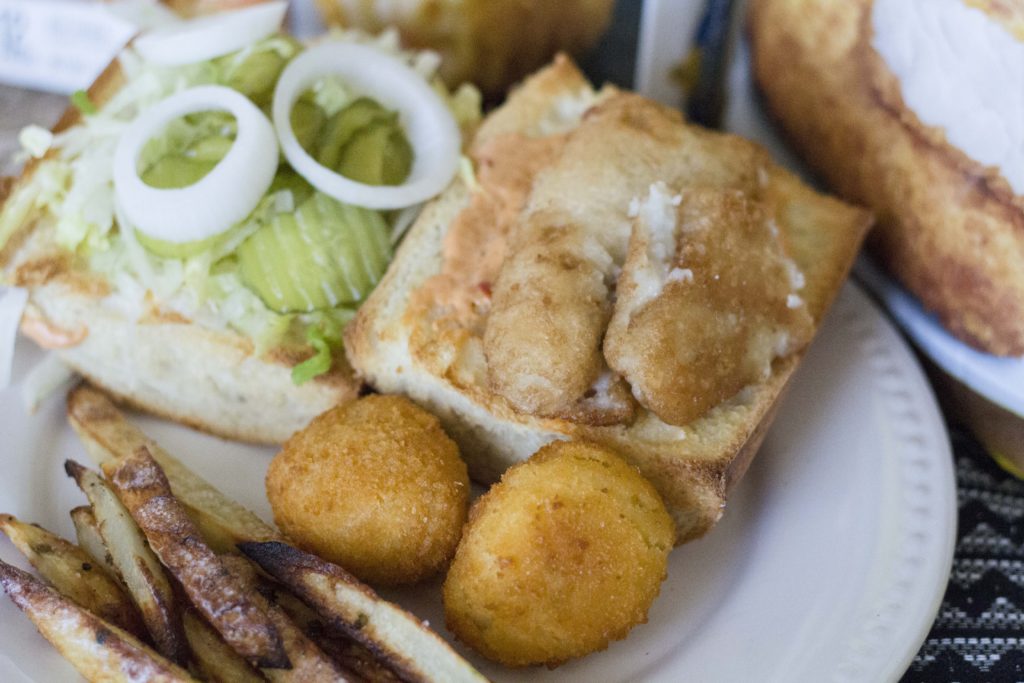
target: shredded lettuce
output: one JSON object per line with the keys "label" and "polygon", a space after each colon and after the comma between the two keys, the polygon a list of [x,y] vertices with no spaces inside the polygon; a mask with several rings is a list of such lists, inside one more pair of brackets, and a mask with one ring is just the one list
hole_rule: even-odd
{"label": "shredded lettuce", "polygon": [[[34,211],[41,211],[53,227],[55,243],[85,261],[90,269],[105,276],[113,290],[106,303],[128,315],[143,316],[153,300],[209,329],[231,329],[251,339],[258,356],[282,345],[309,344],[316,353],[293,369],[293,379],[298,385],[328,371],[341,347],[342,329],[354,315],[354,309],[339,308],[298,315],[273,312],[240,280],[234,250],[278,213],[290,213],[313,190],[282,162],[274,184],[250,216],[217,238],[210,248],[182,258],[161,256],[145,248],[115,203],[112,178],[113,158],[119,137],[138,113],[184,89],[211,84],[228,85],[248,95],[259,105],[267,107],[265,81],[273,82],[283,65],[303,48],[290,37],[275,35],[230,55],[195,64],[171,67],[148,64],[129,47],[117,58],[126,82],[100,107],[83,90],[72,95],[71,102],[84,116],[78,124],[56,135],[29,129],[23,137],[28,155],[43,157],[28,183],[21,186],[0,210],[0,249]],[[439,61],[433,53],[403,51],[394,30],[374,37],[357,31],[346,31],[333,37],[373,45],[403,59],[435,87],[465,132],[474,128],[481,118],[480,94],[470,85],[449,93],[437,75]],[[189,154],[198,143],[214,135],[233,139],[236,125],[228,114],[202,113],[180,118],[143,148],[139,164],[141,173],[168,154]],[[352,101],[354,95],[336,78],[323,78],[313,85],[315,102],[330,116]],[[417,207],[391,215],[396,238],[415,217]],[[259,88],[257,95],[245,89]]]}
{"label": "shredded lettuce", "polygon": [[333,361],[330,342],[324,334],[316,327],[310,327],[307,331],[307,340],[315,350],[315,354],[292,368],[291,377],[294,384],[301,385],[320,375],[327,373]]}
{"label": "shredded lettuce", "polygon": [[49,151],[54,139],[53,133],[49,130],[37,125],[29,125],[21,130],[18,137],[19,143],[24,151],[31,157],[37,159],[41,159]]}
{"label": "shredded lettuce", "polygon": [[70,97],[71,104],[76,107],[83,116],[89,116],[97,113],[97,108],[90,98],[88,94],[85,90],[76,90]]}
{"label": "shredded lettuce", "polygon": [[329,371],[333,363],[333,352],[342,348],[342,332],[345,325],[355,316],[355,311],[347,308],[338,308],[328,312],[317,312],[315,321],[308,326],[306,332],[306,340],[315,350],[314,355],[294,367],[291,375],[293,383],[300,385]]}
{"label": "shredded lettuce", "polygon": [[467,187],[473,192],[477,192],[482,189],[477,178],[474,166],[471,158],[465,155],[460,156],[458,173],[460,178]]}
{"label": "shredded lettuce", "polygon": [[434,86],[453,114],[456,121],[463,133],[464,139],[469,139],[470,135],[479,124],[482,118],[482,95],[476,87],[467,83],[462,84],[454,93],[450,93],[439,79],[435,79]]}

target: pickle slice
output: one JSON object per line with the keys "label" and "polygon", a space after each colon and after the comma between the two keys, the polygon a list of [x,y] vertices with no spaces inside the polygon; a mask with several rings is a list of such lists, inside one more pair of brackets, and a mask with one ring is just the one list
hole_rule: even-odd
{"label": "pickle slice", "polygon": [[[237,54],[227,55],[219,60],[225,68],[223,84],[243,94],[260,107],[266,106],[272,101],[274,88],[281,73],[289,60],[276,49],[260,49],[252,52],[237,65],[232,62],[238,58]],[[299,51],[297,42],[292,53]]]}
{"label": "pickle slice", "polygon": [[291,192],[293,197],[294,206],[298,207],[311,197],[314,191],[311,185],[303,178],[289,167],[284,166],[279,169],[272,182],[267,194],[272,194],[283,190],[287,190]]}
{"label": "pickle slice", "polygon": [[328,120],[322,131],[318,141],[315,157],[320,164],[336,170],[344,149],[356,136],[361,134],[371,126],[383,123],[387,124],[397,121],[397,114],[388,111],[372,99],[363,97],[357,99],[339,111]]}
{"label": "pickle slice", "polygon": [[355,136],[343,150],[337,168],[338,172],[356,181],[372,185],[391,185],[401,183],[408,175],[412,161],[412,151],[400,127],[395,123],[380,123],[372,125]]}
{"label": "pickle slice", "polygon": [[140,175],[141,179],[148,185],[158,189],[175,189],[189,186],[197,182],[207,175],[216,165],[218,160],[211,161],[193,159],[181,154],[169,154],[159,159]]}
{"label": "pickle slice", "polygon": [[209,136],[211,137],[202,138],[186,151],[185,156],[192,160],[200,162],[212,162],[214,165],[225,157],[233,144],[233,140],[225,136]]}
{"label": "pickle slice", "polygon": [[384,185],[396,185],[405,181],[411,171],[413,160],[413,151],[410,143],[400,127],[395,126],[389,137],[383,152],[382,171],[382,180]]}
{"label": "pickle slice", "polygon": [[315,193],[292,214],[280,214],[244,242],[237,251],[239,272],[242,282],[258,295],[270,309],[281,313],[309,312],[359,303],[366,297],[383,274],[391,255],[387,224],[378,212],[341,203],[320,193]]}
{"label": "pickle slice", "polygon": [[295,102],[290,117],[291,126],[298,142],[303,149],[310,153],[319,137],[327,119],[325,112],[310,98],[303,97]]}

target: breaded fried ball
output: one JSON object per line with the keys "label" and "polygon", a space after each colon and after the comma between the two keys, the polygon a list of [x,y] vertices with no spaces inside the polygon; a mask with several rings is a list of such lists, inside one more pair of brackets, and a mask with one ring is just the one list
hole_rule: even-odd
{"label": "breaded fried ball", "polygon": [[455,444],[444,432],[437,418],[404,397],[372,395],[327,411],[289,439],[271,463],[266,478],[267,493],[277,525],[299,546],[343,567],[370,584],[389,585],[417,582],[445,568],[455,551],[467,513],[469,486],[467,470]]}
{"label": "breaded fried ball", "polygon": [[653,486],[632,466],[607,449],[581,442],[555,442],[541,449],[527,461],[508,470],[502,480],[476,502],[443,587],[447,625],[456,636],[488,658],[509,666],[554,665],[606,648],[610,642],[625,637],[631,628],[644,621],[666,575],[668,554],[675,540],[674,524]]}

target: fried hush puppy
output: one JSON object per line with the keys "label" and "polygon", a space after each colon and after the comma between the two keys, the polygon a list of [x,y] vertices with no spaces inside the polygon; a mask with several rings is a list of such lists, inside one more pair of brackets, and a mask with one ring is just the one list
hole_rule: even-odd
{"label": "fried hush puppy", "polygon": [[460,639],[488,658],[509,666],[546,665],[550,667],[607,647],[611,641],[624,638],[633,626],[643,623],[666,575],[668,555],[675,538],[674,524],[656,490],[630,465],[609,450],[588,443],[559,441],[544,447],[526,461],[509,469],[501,480],[475,503],[442,590],[448,628]]}
{"label": "fried hush puppy", "polygon": [[326,411],[286,442],[269,467],[266,479],[267,493],[277,525],[299,546],[340,565],[371,584],[390,585],[413,583],[441,571],[452,558],[466,519],[469,491],[468,472],[455,443],[445,434],[437,418],[403,397],[374,395]]}

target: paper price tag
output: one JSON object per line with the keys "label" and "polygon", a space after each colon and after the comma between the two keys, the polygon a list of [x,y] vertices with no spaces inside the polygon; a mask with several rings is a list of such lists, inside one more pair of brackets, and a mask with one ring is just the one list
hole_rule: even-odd
{"label": "paper price tag", "polygon": [[135,32],[132,24],[109,13],[100,2],[67,0],[0,0],[0,81],[22,87],[66,93],[88,87]]}

